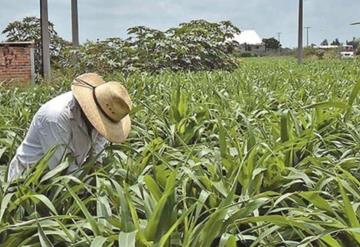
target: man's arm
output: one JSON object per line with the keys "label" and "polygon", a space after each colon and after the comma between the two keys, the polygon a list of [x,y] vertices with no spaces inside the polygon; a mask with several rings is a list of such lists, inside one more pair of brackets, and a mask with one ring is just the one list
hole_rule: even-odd
{"label": "man's arm", "polygon": [[50,159],[48,163],[50,169],[54,169],[59,163],[64,156],[65,155],[73,152],[71,145],[71,128],[65,122],[61,122],[45,121],[40,131],[40,142],[44,153],[46,153],[52,148],[56,145],[56,149],[53,155]]}

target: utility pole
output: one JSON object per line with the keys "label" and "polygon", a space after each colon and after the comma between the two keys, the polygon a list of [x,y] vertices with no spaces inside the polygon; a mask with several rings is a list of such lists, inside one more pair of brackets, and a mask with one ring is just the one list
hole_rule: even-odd
{"label": "utility pole", "polygon": [[278,39],[279,45],[278,52],[281,53],[281,32],[277,32]]}
{"label": "utility pole", "polygon": [[280,41],[281,36],[281,32],[277,32],[277,35],[279,43],[281,43],[281,39]]}
{"label": "utility pole", "polygon": [[48,24],[48,7],[47,0],[40,0],[40,12],[41,32],[41,36],[42,54],[42,75],[45,80],[49,80],[50,78],[50,48],[49,50],[50,42],[50,38]]}
{"label": "utility pole", "polygon": [[72,23],[72,42],[74,47],[80,46],[79,45],[79,32],[78,15],[78,5],[77,0],[71,0],[71,5]]}
{"label": "utility pole", "polygon": [[307,48],[309,45],[309,29],[312,28],[308,26],[303,28],[306,29],[307,43]]}
{"label": "utility pole", "polygon": [[298,64],[302,64],[303,60],[303,0],[299,0],[299,6],[298,27],[298,49],[297,53],[298,57]]}

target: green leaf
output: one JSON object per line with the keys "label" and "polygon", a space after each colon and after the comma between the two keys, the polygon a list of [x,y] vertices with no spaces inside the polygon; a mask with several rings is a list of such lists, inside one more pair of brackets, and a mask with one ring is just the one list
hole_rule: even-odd
{"label": "green leaf", "polygon": [[219,139],[220,153],[222,158],[226,158],[228,153],[227,150],[226,136],[226,132],[222,124],[220,119],[218,120],[219,134]]}
{"label": "green leaf", "polygon": [[237,240],[236,236],[228,234],[223,234],[223,235],[220,240],[219,245],[219,247],[235,247],[237,246],[236,242]]}
{"label": "green leaf", "polygon": [[56,175],[60,173],[69,167],[69,162],[70,161],[66,160],[60,164],[53,169],[51,170],[47,173],[41,178],[40,183],[41,183],[45,181],[50,179]]}
{"label": "green leaf", "polygon": [[11,199],[14,194],[15,193],[8,193],[10,194],[6,194],[4,198],[3,198],[1,202],[0,213],[0,222],[1,224],[2,220],[5,210],[6,210],[9,203]]}
{"label": "green leaf", "polygon": [[53,204],[46,196],[42,195],[30,195],[29,197],[32,199],[36,198],[37,199],[41,201],[43,203],[56,215],[58,214]]}
{"label": "green leaf", "polygon": [[155,181],[151,176],[147,175],[145,176],[144,177],[144,181],[147,187],[156,201],[159,201],[161,197],[161,191],[159,187]]}
{"label": "green leaf", "polygon": [[322,237],[321,238],[322,242],[323,241],[331,247],[343,247],[339,242],[330,235],[326,235]]}
{"label": "green leaf", "polygon": [[355,85],[351,93],[348,101],[348,105],[349,107],[344,117],[346,119],[350,116],[352,109],[352,105],[354,104],[355,100],[357,97],[359,93],[360,89],[360,79]]}
{"label": "green leaf", "polygon": [[2,157],[5,152],[7,148],[5,147],[1,148],[0,149],[0,159]]}
{"label": "green leaf", "polygon": [[346,192],[343,187],[340,181],[338,181],[340,192],[341,195],[343,200],[343,209],[346,216],[350,224],[350,226],[355,227],[360,227],[360,224],[357,218],[356,213],[353,208],[350,201],[348,196],[347,196]]}
{"label": "green leaf", "polygon": [[7,239],[3,242],[0,243],[0,247],[14,247],[18,246],[20,247],[23,241],[27,240],[27,239],[38,231],[36,222],[34,222],[35,229],[27,230],[23,229],[23,230],[17,233],[14,233],[7,237]]}
{"label": "green leaf", "polygon": [[225,219],[227,215],[229,208],[228,209],[229,204],[231,204],[234,197],[234,188],[233,190],[229,192],[228,196],[220,203],[219,208],[216,209],[216,211],[209,215],[208,219],[207,220],[201,227],[201,231],[199,235],[199,239],[196,243],[197,245],[202,246],[211,246],[208,244],[211,244],[213,240],[217,237],[223,228],[225,224]]}
{"label": "green leaf", "polygon": [[90,223],[92,231],[94,232],[95,236],[101,235],[100,234],[100,230],[95,219],[92,216],[85,205],[80,199],[73,191],[69,186],[68,184],[64,184],[64,185],[74,199],[76,203],[85,216],[88,222]]}
{"label": "green leaf", "polygon": [[119,247],[135,247],[136,242],[136,238],[137,230],[136,231],[130,232],[120,232],[119,235]]}
{"label": "green leaf", "polygon": [[153,213],[151,214],[145,229],[145,236],[147,240],[155,240],[158,236],[159,238],[158,231],[161,223],[160,221],[161,217],[164,212],[164,209],[167,202],[174,191],[176,183],[176,173],[174,172],[168,177],[166,185],[165,190],[161,198],[156,205],[156,207]]}
{"label": "green leaf", "polygon": [[193,204],[186,212],[182,213],[180,217],[176,221],[169,229],[161,238],[159,242],[159,247],[161,247],[165,246],[165,245],[169,239],[171,235],[176,229],[184,220],[192,211],[193,213],[193,211],[197,205],[198,204]]}
{"label": "green leaf", "polygon": [[39,222],[37,222],[38,230],[39,234],[39,238],[41,246],[42,247],[53,247],[53,245],[49,239],[48,239],[41,226]]}
{"label": "green leaf", "polygon": [[178,108],[180,100],[180,84],[178,84],[177,89],[173,91],[171,98],[171,110],[170,114],[173,121],[173,122],[177,123],[181,121],[181,117],[179,112],[179,108]]}
{"label": "green leaf", "polygon": [[187,114],[188,108],[188,96],[185,92],[181,91],[180,92],[180,96],[178,106],[178,111],[181,118],[185,118]]}
{"label": "green leaf", "polygon": [[319,192],[313,191],[309,191],[305,192],[302,192],[298,194],[310,202],[316,207],[318,208],[326,211],[333,215],[334,215],[334,212],[330,205],[326,200],[321,197]]}
{"label": "green leaf", "polygon": [[[281,115],[280,128],[281,138],[281,142],[284,143],[288,141],[289,141],[290,137],[289,126],[289,115],[288,110],[285,110]],[[285,165],[290,166],[292,165],[290,161],[291,152],[288,150],[284,152],[284,157],[285,155],[284,161]]]}
{"label": "green leaf", "polygon": [[287,110],[281,114],[280,128],[281,136],[281,142],[285,142],[289,140],[289,132],[288,128],[289,122],[288,124],[289,115]]}
{"label": "green leaf", "polygon": [[40,178],[43,174],[43,173],[48,167],[48,162],[54,154],[58,146],[54,146],[35,164],[33,166],[31,170],[31,175],[28,175],[24,183],[25,186],[30,186],[31,184],[35,184],[37,185]]}
{"label": "green leaf", "polygon": [[263,198],[257,198],[245,204],[244,205],[244,206],[232,214],[225,222],[226,225],[230,225],[231,224],[237,220],[243,218],[253,215],[254,211],[258,209],[262,206],[266,204],[269,200],[270,199],[265,197]]}
{"label": "green leaf", "polygon": [[96,237],[95,237],[90,246],[91,247],[102,247],[105,243],[107,240],[108,239],[102,236],[98,236]]}
{"label": "green leaf", "polygon": [[131,219],[131,213],[130,213],[128,197],[127,193],[125,193],[123,188],[118,184],[114,181],[112,181],[114,184],[119,197],[120,204],[120,208],[121,224],[124,231],[127,232],[133,231],[135,229],[134,224]]}
{"label": "green leaf", "polygon": [[317,108],[335,108],[346,109],[348,108],[348,104],[344,103],[346,102],[334,101],[324,101],[326,102],[315,103],[304,107],[304,109]]}

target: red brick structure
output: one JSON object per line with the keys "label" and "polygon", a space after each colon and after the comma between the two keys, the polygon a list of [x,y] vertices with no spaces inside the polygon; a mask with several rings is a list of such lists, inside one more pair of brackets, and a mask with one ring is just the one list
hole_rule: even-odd
{"label": "red brick structure", "polygon": [[5,42],[0,44],[0,85],[4,83],[6,84],[17,83],[26,84],[32,82],[34,78],[34,42]]}

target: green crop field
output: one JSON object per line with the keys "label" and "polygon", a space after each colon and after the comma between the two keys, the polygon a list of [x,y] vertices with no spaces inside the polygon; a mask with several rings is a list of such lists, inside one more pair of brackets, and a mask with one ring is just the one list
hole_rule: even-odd
{"label": "green crop field", "polygon": [[[274,59],[243,59],[236,71],[190,72],[166,72],[156,75],[136,73],[126,77],[115,73],[105,78],[122,82],[128,89],[134,104],[132,113],[133,127],[129,139],[121,145],[110,145],[104,152],[104,163],[94,172],[84,173],[79,177],[64,173],[70,159],[65,159],[55,170],[47,171],[47,160],[51,154],[46,155],[25,179],[12,186],[1,179],[0,194],[0,246],[187,246],[191,247],[224,246],[360,246],[360,126],[360,108],[358,94],[360,87],[360,61],[320,60],[308,61],[299,67],[293,59]],[[72,75],[57,75],[52,85],[44,85],[28,88],[0,88],[0,162],[3,175],[8,163],[22,139],[33,116],[40,105],[56,95],[69,90]],[[91,169],[92,161],[84,165],[85,172]]]}

